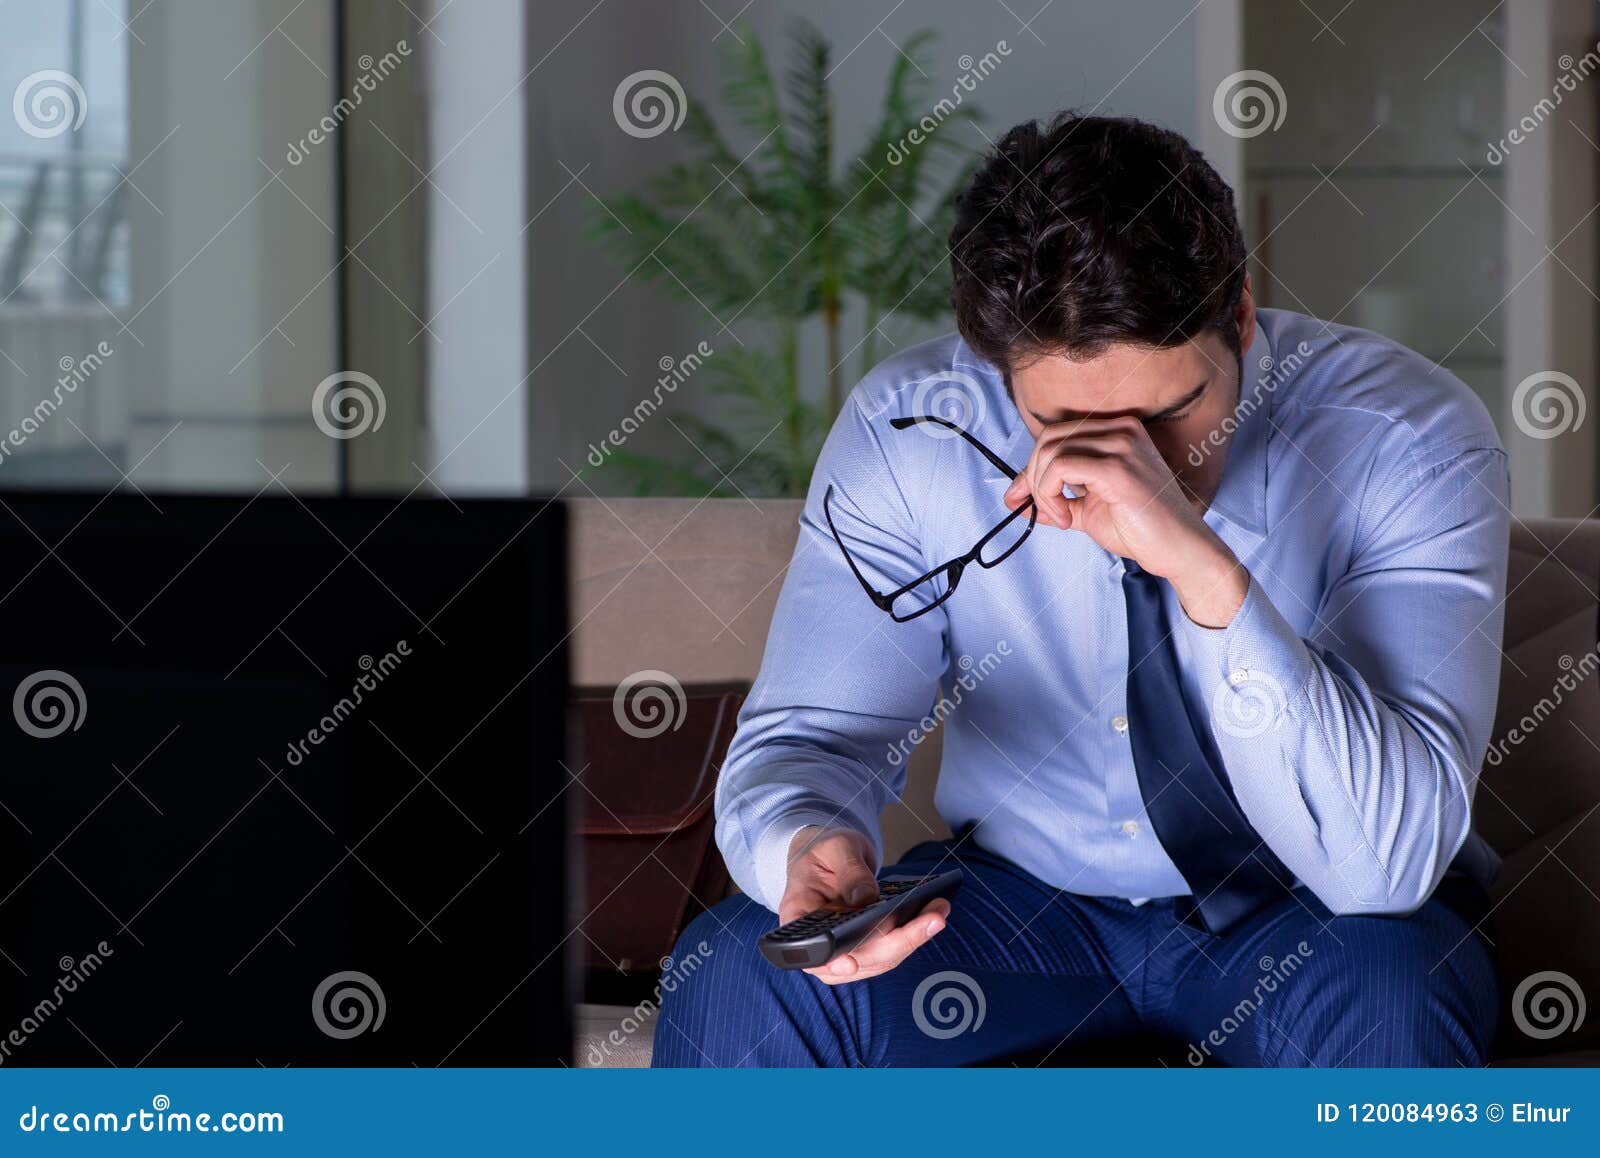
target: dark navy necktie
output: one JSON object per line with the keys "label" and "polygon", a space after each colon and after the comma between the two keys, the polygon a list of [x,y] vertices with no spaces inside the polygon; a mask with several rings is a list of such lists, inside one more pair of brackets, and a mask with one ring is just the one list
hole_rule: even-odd
{"label": "dark navy necktie", "polygon": [[1127,615],[1129,659],[1127,710],[1133,758],[1146,812],[1164,848],[1194,894],[1178,900],[1178,913],[1187,923],[1221,936],[1250,914],[1285,895],[1294,879],[1255,831],[1236,802],[1207,720],[1183,694],[1174,645],[1162,595],[1162,580],[1144,571],[1135,561],[1124,560],[1123,588]]}

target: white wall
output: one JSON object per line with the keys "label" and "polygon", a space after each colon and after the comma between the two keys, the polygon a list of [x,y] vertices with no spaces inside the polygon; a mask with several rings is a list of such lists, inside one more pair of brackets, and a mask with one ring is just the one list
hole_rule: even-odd
{"label": "white wall", "polygon": [[528,485],[526,244],[522,233],[527,220],[525,94],[519,83],[527,71],[522,5],[516,0],[432,1],[423,15],[431,30],[418,37],[428,62],[427,97],[431,181],[426,188],[429,212],[427,317],[436,338],[418,338],[427,345],[427,468],[441,488],[454,492],[521,493]]}
{"label": "white wall", "polygon": [[[1507,159],[1507,198],[1513,218],[1507,221],[1506,386],[1501,425],[1510,455],[1514,509],[1520,514],[1578,517],[1592,514],[1596,496],[1595,440],[1600,421],[1600,398],[1594,378],[1600,362],[1596,349],[1596,159],[1591,144],[1597,138],[1596,95],[1580,88],[1576,96],[1512,150]],[[1551,95],[1563,53],[1579,59],[1595,48],[1596,10],[1590,0],[1523,0],[1509,26],[1508,53],[1520,66],[1507,69],[1505,80],[1508,123],[1514,123]],[[1583,424],[1552,437],[1530,437],[1519,428],[1514,400],[1516,384],[1550,370],[1567,375],[1579,384],[1587,415]],[[1583,85],[1600,85],[1600,76],[1591,76]]]}

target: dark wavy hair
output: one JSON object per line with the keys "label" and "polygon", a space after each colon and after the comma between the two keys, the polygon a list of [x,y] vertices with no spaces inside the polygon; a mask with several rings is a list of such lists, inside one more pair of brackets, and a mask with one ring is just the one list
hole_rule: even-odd
{"label": "dark wavy hair", "polygon": [[986,158],[959,199],[950,242],[954,311],[961,336],[1009,378],[1014,365],[1040,355],[1095,356],[1116,342],[1158,349],[1184,344],[1208,328],[1219,330],[1237,356],[1240,342],[1233,314],[1245,281],[1245,251],[1232,191],[1200,153],[1176,132],[1136,119],[1076,115],[1068,111],[1047,124],[1032,120],[1012,128]]}

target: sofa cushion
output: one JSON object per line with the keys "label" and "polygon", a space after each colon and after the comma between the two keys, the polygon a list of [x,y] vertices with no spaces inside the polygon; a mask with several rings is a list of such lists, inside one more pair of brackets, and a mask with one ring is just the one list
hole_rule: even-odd
{"label": "sofa cushion", "polygon": [[1493,917],[1504,1004],[1498,1053],[1511,1056],[1550,1054],[1600,1045],[1600,1017],[1578,1019],[1579,1004],[1600,993],[1600,798],[1600,657],[1597,653],[1597,589],[1600,585],[1600,521],[1534,520],[1513,527],[1507,587],[1505,640],[1498,713],[1474,806],[1479,829],[1506,860],[1496,891]]}
{"label": "sofa cushion", "polygon": [[1507,583],[1506,617],[1498,712],[1476,802],[1477,827],[1503,855],[1510,855],[1586,811],[1600,799],[1600,681],[1596,645],[1597,584],[1600,573],[1600,522],[1549,521],[1514,526]]}

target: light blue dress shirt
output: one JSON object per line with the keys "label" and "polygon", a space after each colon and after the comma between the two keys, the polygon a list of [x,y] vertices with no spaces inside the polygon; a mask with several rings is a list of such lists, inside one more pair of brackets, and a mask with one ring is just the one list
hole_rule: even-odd
{"label": "light blue dress shirt", "polygon": [[[1205,518],[1252,574],[1246,601],[1226,630],[1196,626],[1167,591],[1185,692],[1206,709],[1239,806],[1282,862],[1334,913],[1405,913],[1423,904],[1450,866],[1487,881],[1498,863],[1470,826],[1472,795],[1492,724],[1499,676],[1509,516],[1506,458],[1486,409],[1457,378],[1386,338],[1282,311],[1263,310],[1244,361],[1241,397],[1220,489]],[[937,724],[944,729],[936,807],[954,831],[973,823],[973,839],[1060,890],[1141,900],[1190,892],[1149,823],[1136,775],[1126,721],[1127,634],[1120,561],[1084,534],[1040,526],[1013,556],[992,569],[969,567],[953,597],[932,612],[902,625],[874,607],[848,568],[824,521],[823,492],[833,484],[833,520],[870,582],[886,593],[968,549],[1006,513],[1000,499],[1009,482],[963,440],[924,424],[897,432],[889,418],[933,411],[954,417],[1016,469],[1025,464],[1033,443],[997,372],[953,334],[907,350],[878,366],[854,389],[821,452],[757,681],[744,707],[717,793],[717,841],[738,885],[775,910],[784,887],[788,844],[803,825],[845,826],[868,834],[881,852],[878,815],[903,790],[907,752]]]}

